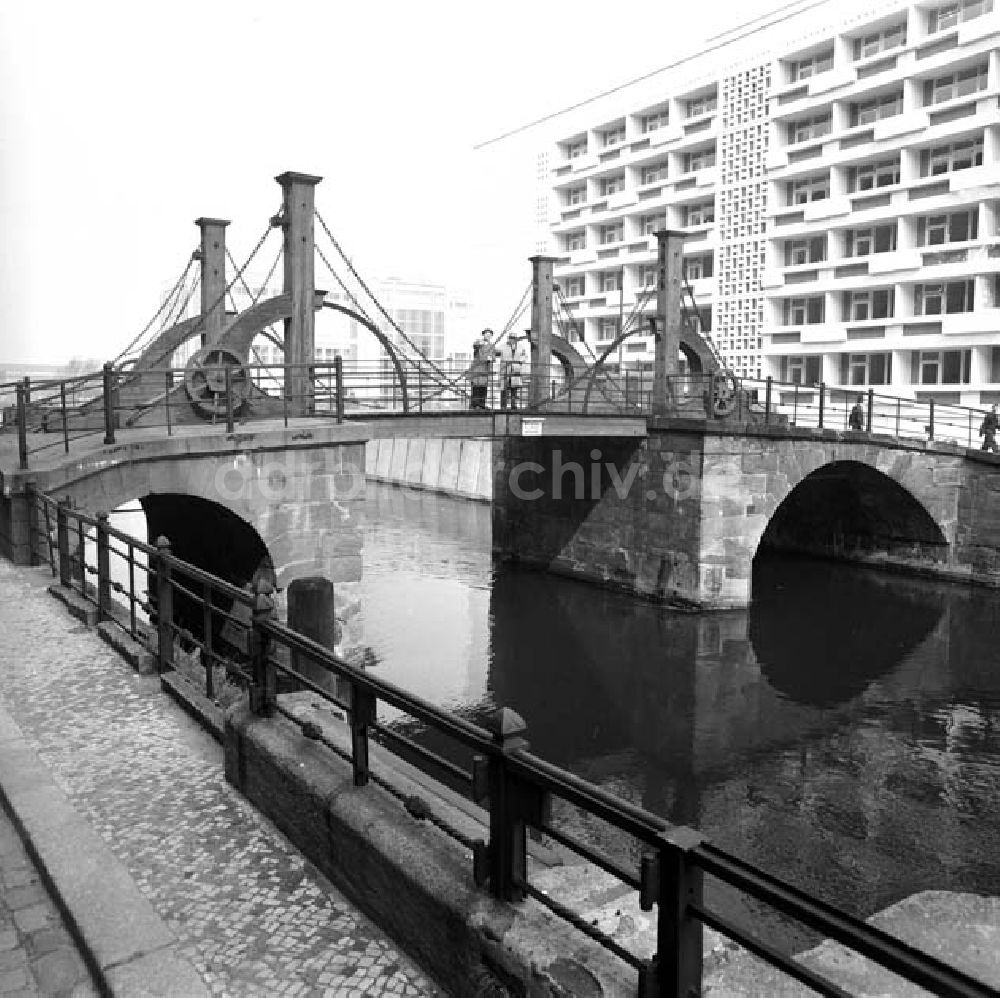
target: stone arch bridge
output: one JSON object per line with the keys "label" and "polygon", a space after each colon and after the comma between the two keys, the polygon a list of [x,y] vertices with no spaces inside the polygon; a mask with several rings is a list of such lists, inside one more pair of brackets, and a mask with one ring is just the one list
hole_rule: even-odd
{"label": "stone arch bridge", "polygon": [[751,600],[752,565],[757,552],[772,549],[836,557],[959,580],[1000,585],[1000,458],[948,444],[856,433],[756,424],[745,425],[663,418],[489,415],[396,417],[360,423],[298,418],[288,426],[260,423],[233,433],[186,430],[166,439],[146,432],[28,472],[4,471],[0,518],[0,541],[10,557],[27,560],[26,483],[93,513],[113,510],[129,500],[142,500],[152,536],[167,535],[178,554],[239,585],[248,579],[264,553],[272,557],[282,589],[297,576],[324,575],[336,584],[339,616],[355,613],[362,567],[360,513],[366,471],[383,478],[365,454],[368,438],[391,438],[402,459],[400,485],[448,491],[427,456],[448,454],[448,447],[418,447],[420,463],[397,445],[444,437],[476,441],[483,499],[490,492],[486,461],[492,453],[493,543],[495,554],[670,603],[716,608],[744,607]]}
{"label": "stone arch bridge", "polygon": [[494,481],[494,549],[500,556],[673,603],[719,609],[745,606],[750,602],[753,560],[759,551],[776,550],[862,561],[876,566],[1000,586],[1000,459],[949,444],[854,433],[756,425],[737,426],[652,419],[642,440],[595,441],[548,438],[510,440]]}

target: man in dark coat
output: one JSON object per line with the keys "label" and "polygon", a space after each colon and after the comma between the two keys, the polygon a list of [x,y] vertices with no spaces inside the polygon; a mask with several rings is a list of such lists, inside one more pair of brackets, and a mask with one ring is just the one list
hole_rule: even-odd
{"label": "man in dark coat", "polygon": [[989,450],[995,452],[1000,451],[996,441],[996,434],[999,427],[1000,429],[1000,420],[997,413],[997,405],[994,404],[991,409],[985,416],[982,422],[979,432],[984,439],[981,448],[984,451]]}

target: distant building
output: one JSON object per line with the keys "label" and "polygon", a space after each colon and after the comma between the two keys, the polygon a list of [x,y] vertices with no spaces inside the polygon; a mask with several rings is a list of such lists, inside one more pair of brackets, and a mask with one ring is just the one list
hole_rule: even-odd
{"label": "distant building", "polygon": [[[494,237],[507,224],[521,242],[532,218],[546,251],[557,257],[559,322],[595,353],[618,335],[619,314],[645,316],[655,310],[655,230],[666,228],[685,231],[685,266],[700,324],[738,375],[881,390],[891,394],[976,405],[1000,400],[1000,16],[992,0],[950,0],[939,2],[863,4],[800,3],[720,35],[688,58],[483,146],[484,168],[499,176],[505,154],[511,188],[524,193],[519,219],[483,218]],[[641,334],[624,344],[625,367],[650,368],[652,339]],[[529,197],[528,171],[545,177]]]}

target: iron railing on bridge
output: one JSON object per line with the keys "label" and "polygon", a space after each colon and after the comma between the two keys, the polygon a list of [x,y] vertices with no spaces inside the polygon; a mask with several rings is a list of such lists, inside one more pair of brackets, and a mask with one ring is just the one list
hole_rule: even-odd
{"label": "iron railing on bridge", "polygon": [[[307,365],[228,365],[119,372],[107,364],[102,371],[61,380],[0,384],[0,401],[14,399],[4,410],[4,428],[16,427],[18,463],[21,470],[52,452],[68,454],[75,440],[115,442],[118,429],[133,428],[172,435],[179,427],[217,423],[232,432],[236,424],[258,419],[292,419],[305,416],[343,420],[383,415],[469,411],[471,400],[468,366],[458,362],[435,371],[414,366],[397,369],[387,362],[343,362],[340,357]],[[687,374],[667,377],[668,413],[698,419],[722,418],[816,429],[848,430],[850,412],[860,396],[863,413],[863,432],[903,439],[945,441],[969,448],[977,446],[984,411],[934,398],[903,398],[863,388],[778,382],[773,379],[738,379],[730,375]],[[548,398],[538,407],[543,413],[653,415],[652,372],[608,373],[599,368],[571,377],[556,363],[550,373]],[[503,369],[497,365],[489,377],[486,409],[508,408],[512,400],[503,383]],[[519,409],[528,411],[526,376],[516,401]]]}
{"label": "iron railing on bridge", "polygon": [[[349,762],[358,787],[373,782],[393,790],[387,778],[372,767],[368,742],[373,739],[465,793],[488,810],[488,838],[474,841],[432,814],[431,819],[471,852],[474,881],[497,898],[514,902],[530,896],[633,968],[639,996],[686,996],[700,994],[702,979],[702,933],[706,924],[821,995],[844,997],[845,991],[706,901],[706,881],[734,890],[937,995],[986,998],[999,992],[957,969],[714,846],[693,829],[677,827],[530,753],[519,716],[503,709],[491,715],[489,729],[467,721],[353,665],[276,620],[268,581],[240,589],[173,555],[165,538],[153,546],[112,526],[105,515],[92,516],[35,491],[29,493],[33,560],[47,564],[53,575],[96,607],[97,616],[149,648],[163,673],[177,668],[180,653],[194,650],[204,669],[206,695],[212,698],[219,672],[248,692],[251,709],[260,716],[283,714]],[[586,920],[581,912],[531,883],[527,838],[532,829],[611,875],[636,894],[642,911],[656,911],[656,952],[650,960],[642,958]],[[283,709],[278,692],[280,675],[347,712],[351,746],[345,749]],[[642,856],[632,864],[591,845],[552,817],[551,800],[560,799],[638,844]],[[378,720],[377,705],[385,703],[426,726],[456,749],[449,759]],[[303,672],[303,661],[337,678],[337,694]],[[126,565],[127,584],[114,579],[113,556]]]}

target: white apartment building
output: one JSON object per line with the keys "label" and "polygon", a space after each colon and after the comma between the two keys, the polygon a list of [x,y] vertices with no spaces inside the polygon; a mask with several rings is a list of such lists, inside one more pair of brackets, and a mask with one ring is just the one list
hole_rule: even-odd
{"label": "white apartment building", "polygon": [[[653,314],[657,228],[685,231],[685,266],[701,324],[733,370],[743,376],[869,388],[889,394],[977,405],[1000,400],[1000,13],[990,0],[855,5],[832,2],[789,8],[712,40],[697,54],[526,128],[547,177],[547,251],[555,256],[560,297],[558,323],[595,353],[617,336],[620,315]],[[650,368],[653,348],[648,335],[627,340],[621,356],[626,367]]]}

